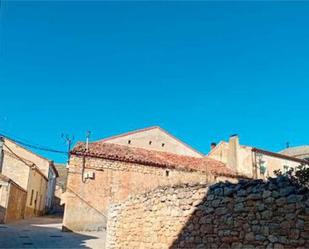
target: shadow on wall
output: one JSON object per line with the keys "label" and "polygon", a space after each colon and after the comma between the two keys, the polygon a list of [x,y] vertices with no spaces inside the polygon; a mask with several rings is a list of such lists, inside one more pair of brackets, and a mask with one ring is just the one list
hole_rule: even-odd
{"label": "shadow on wall", "polygon": [[308,189],[296,187],[286,178],[280,177],[275,179],[271,179],[266,183],[260,180],[248,181],[241,181],[237,184],[225,183],[219,183],[209,187],[207,194],[197,206],[195,210],[169,249],[177,249],[181,248],[190,249],[219,248],[224,249],[235,248],[243,248],[247,249],[256,248],[291,248],[309,248],[309,193]]}
{"label": "shadow on wall", "polygon": [[6,223],[5,222],[6,208],[0,205],[0,224]]}
{"label": "shadow on wall", "polygon": [[[67,233],[61,232],[60,226],[61,218],[32,218],[29,225],[29,220],[23,220],[12,224],[6,225],[0,231],[1,244],[1,248],[69,248],[74,248],[89,249],[94,247],[88,242],[97,238],[98,237],[75,233]],[[104,248],[103,246],[98,248]]]}

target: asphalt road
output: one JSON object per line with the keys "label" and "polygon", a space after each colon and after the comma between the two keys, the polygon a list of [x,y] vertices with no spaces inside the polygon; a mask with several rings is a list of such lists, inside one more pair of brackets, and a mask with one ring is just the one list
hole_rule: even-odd
{"label": "asphalt road", "polygon": [[30,219],[22,220],[15,223],[7,224],[0,224],[0,249],[11,248],[17,249],[22,248],[33,248],[37,249],[44,248],[80,248],[103,249],[105,248],[105,232],[85,232],[81,233],[61,232],[61,218],[57,217],[38,217]]}

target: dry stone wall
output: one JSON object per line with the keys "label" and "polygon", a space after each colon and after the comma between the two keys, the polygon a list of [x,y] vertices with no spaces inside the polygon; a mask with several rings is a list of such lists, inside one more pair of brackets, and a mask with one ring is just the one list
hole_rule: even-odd
{"label": "dry stone wall", "polygon": [[226,182],[208,186],[200,184],[194,185],[185,185],[159,188],[151,192],[133,197],[122,203],[111,206],[108,214],[107,235],[107,249],[168,249],[184,248],[191,249],[214,248],[242,248],[246,249],[255,248],[279,249],[292,248],[302,249],[309,248],[309,196],[308,189],[298,187],[294,185],[286,178],[281,177],[264,182],[260,180],[248,181],[241,181],[236,184]]}

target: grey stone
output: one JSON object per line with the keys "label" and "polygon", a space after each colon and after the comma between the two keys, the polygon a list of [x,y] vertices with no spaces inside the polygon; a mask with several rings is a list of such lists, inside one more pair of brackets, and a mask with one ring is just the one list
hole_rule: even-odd
{"label": "grey stone", "polygon": [[295,188],[291,186],[286,187],[281,189],[280,190],[279,192],[281,196],[286,196],[295,191]]}
{"label": "grey stone", "polygon": [[278,242],[278,238],[277,237],[273,235],[269,235],[268,238],[269,241],[273,243]]}

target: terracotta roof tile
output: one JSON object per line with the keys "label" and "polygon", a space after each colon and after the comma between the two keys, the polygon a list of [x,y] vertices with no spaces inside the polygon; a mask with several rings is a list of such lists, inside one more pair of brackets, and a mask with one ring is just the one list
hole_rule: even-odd
{"label": "terracotta roof tile", "polygon": [[85,143],[79,142],[70,153],[74,155],[79,155],[92,156],[106,159],[123,161],[128,162],[154,166],[161,167],[173,168],[177,168],[187,170],[195,170],[199,171],[210,172],[217,175],[236,177],[238,176],[234,171],[230,169],[223,163],[213,159],[207,157],[199,158],[175,154],[164,152],[126,146],[109,143],[97,142],[89,143],[88,150],[87,152]]}

